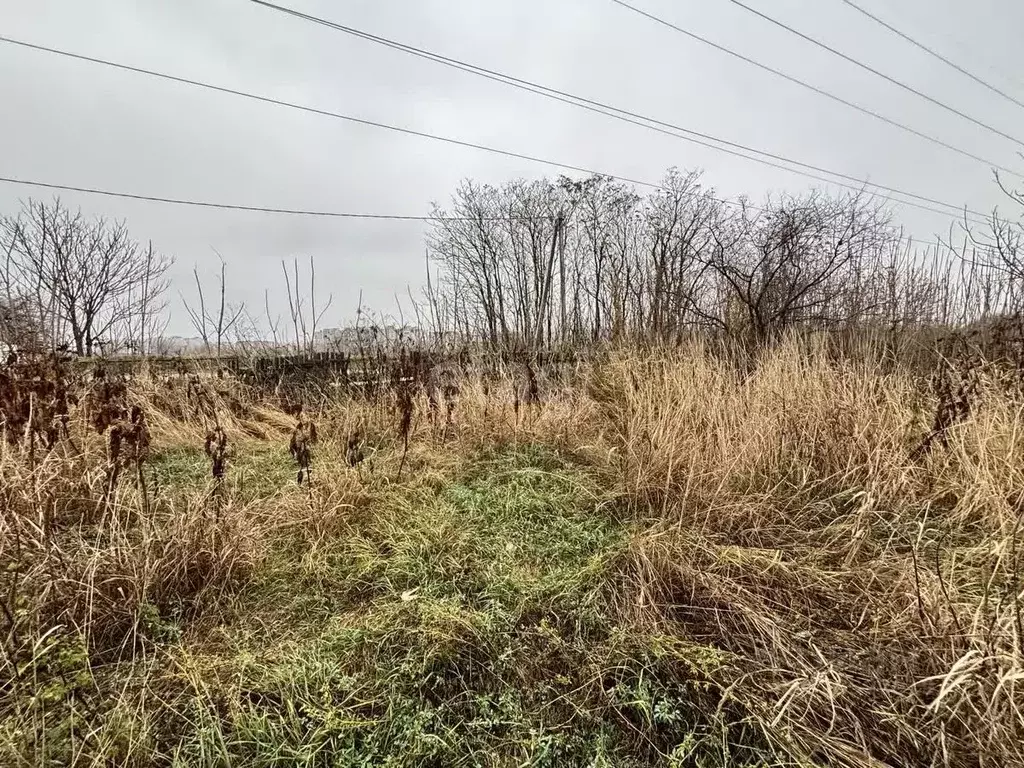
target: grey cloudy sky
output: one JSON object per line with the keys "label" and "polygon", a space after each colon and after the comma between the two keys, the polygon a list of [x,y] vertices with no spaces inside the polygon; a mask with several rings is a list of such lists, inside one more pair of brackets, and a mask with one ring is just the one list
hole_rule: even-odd
{"label": "grey cloudy sky", "polygon": [[[426,215],[431,201],[445,201],[462,177],[492,182],[559,174],[558,169],[347,123],[0,43],[0,176],[153,195],[260,206]],[[705,181],[727,196],[803,189],[815,182],[449,69],[239,0],[0,0],[1,35],[282,99],[654,182],[671,166],[705,169]],[[352,0],[279,0],[298,10],[700,131],[924,195],[986,211],[1002,200],[987,167],[932,145],[685,38],[606,0]],[[262,309],[265,288],[284,306],[280,259],[313,256],[321,289],[335,295],[327,326],[351,320],[360,290],[373,309],[393,311],[395,294],[422,285],[424,223],[325,219],[199,209],[64,193],[61,198],[87,213],[127,219],[133,234],[176,258],[172,279],[185,291],[193,264],[212,275],[218,250],[228,262],[231,297]],[[813,47],[723,0],[631,0],[635,6],[1002,165],[1024,169],[1019,147]],[[1024,135],[1024,111],[907,44],[837,0],[747,0],[755,7],[1013,135]],[[1013,0],[900,0],[859,0],[861,5],[1024,102],[1024,69],[1018,51],[1024,4]],[[904,207],[898,215],[915,237],[928,238],[950,226],[946,218]],[[33,189],[0,183],[0,213],[14,213]],[[170,333],[190,332],[175,295]]]}

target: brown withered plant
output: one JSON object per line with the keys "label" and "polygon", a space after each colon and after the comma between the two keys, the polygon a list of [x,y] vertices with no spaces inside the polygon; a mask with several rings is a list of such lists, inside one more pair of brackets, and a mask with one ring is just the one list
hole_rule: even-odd
{"label": "brown withered plant", "polygon": [[524,363],[523,378],[515,382],[513,405],[516,421],[518,425],[521,410],[525,410],[528,417],[540,403],[539,385],[532,361],[527,358]]}
{"label": "brown withered plant", "polygon": [[96,431],[101,434],[114,424],[126,418],[130,413],[127,382],[121,377],[110,376],[102,366],[96,368],[93,375],[93,384],[86,401],[90,417],[90,423]]}
{"label": "brown withered plant", "polygon": [[230,456],[230,447],[227,433],[219,423],[215,422],[214,426],[207,432],[204,443],[204,452],[210,461],[211,473],[214,483],[212,492],[217,518],[220,518],[224,501],[224,493],[227,470]]}
{"label": "brown withered plant", "polygon": [[300,486],[305,481],[309,486],[312,482],[311,469],[313,458],[313,447],[316,443],[318,438],[316,425],[305,413],[300,411],[297,422],[292,432],[289,447],[289,452],[298,465],[297,481]]}
{"label": "brown withered plant", "polygon": [[929,431],[911,454],[912,460],[918,460],[928,455],[937,444],[944,447],[948,446],[948,434],[953,427],[967,420],[970,415],[979,388],[981,365],[979,358],[971,356],[962,358],[958,363],[944,361],[931,377],[931,386],[938,399],[932,425]]}
{"label": "brown withered plant", "polygon": [[227,432],[217,423],[207,434],[204,443],[204,451],[211,463],[211,476],[219,483],[223,482],[226,476],[229,454],[229,444]]}
{"label": "brown withered plant", "polygon": [[365,458],[363,446],[363,437],[360,429],[356,428],[348,435],[346,449],[346,460],[349,466],[355,468],[359,468]]}
{"label": "brown withered plant", "polygon": [[151,439],[144,411],[140,406],[136,405],[123,412],[110,426],[108,436],[108,453],[106,499],[108,504],[118,484],[123,469],[134,469],[143,501],[143,510],[148,513],[149,506],[148,491],[145,479],[144,465],[149,456]]}
{"label": "brown withered plant", "polygon": [[27,441],[34,465],[34,452],[37,441],[46,450],[51,450],[61,438],[70,439],[68,427],[70,406],[78,401],[72,392],[69,374],[62,360],[54,354],[12,354],[0,369],[0,417],[8,443],[13,445],[23,441]]}
{"label": "brown withered plant", "polygon": [[445,429],[449,428],[452,424],[458,396],[460,391],[456,379],[455,372],[448,366],[434,366],[427,371],[425,379],[430,421],[433,429],[437,429],[440,419],[440,412],[443,404],[445,415]]}
{"label": "brown withered plant", "polygon": [[413,389],[412,382],[400,380],[396,389],[397,405],[399,416],[398,432],[403,444],[403,450],[397,474],[396,480],[400,479],[407,457],[414,410]]}

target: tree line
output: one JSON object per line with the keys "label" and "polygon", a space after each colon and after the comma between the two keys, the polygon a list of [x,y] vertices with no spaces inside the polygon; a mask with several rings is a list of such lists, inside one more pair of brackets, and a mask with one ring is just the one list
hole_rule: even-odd
{"label": "tree line", "polygon": [[[933,245],[922,247],[906,237],[883,202],[866,192],[834,193],[813,189],[801,194],[770,195],[756,205],[748,199],[720,201],[699,174],[669,171],[658,189],[641,196],[632,185],[603,177],[510,182],[497,187],[464,181],[447,206],[435,206],[433,226],[428,239],[430,319],[436,332],[486,339],[492,346],[525,348],[636,339],[666,342],[698,329],[763,343],[793,328],[839,328],[868,324],[895,332],[917,326],[965,324],[986,316],[1018,311],[1024,277],[1021,222],[993,215],[985,228],[975,227],[966,219]],[[1024,206],[1021,194],[1004,189],[1015,204]]]}
{"label": "tree line", "polygon": [[[668,171],[659,187],[643,195],[632,185],[605,177],[514,180],[498,186],[463,181],[446,206],[434,205],[427,240],[426,301],[414,301],[415,322],[400,333],[405,341],[481,343],[498,350],[545,349],[631,341],[670,342],[697,330],[762,344],[792,329],[877,328],[895,335],[925,326],[963,326],[986,317],[1019,313],[1024,295],[1024,219],[993,213],[983,227],[965,217],[932,245],[924,246],[905,237],[886,204],[867,192],[834,192],[812,189],[799,194],[775,194],[757,202],[720,200],[698,172]],[[116,349],[141,354],[155,353],[166,326],[169,258],[132,237],[123,221],[86,217],[57,200],[27,201],[18,214],[0,217],[0,337],[8,346],[66,349],[84,357]],[[331,297],[318,303],[314,264],[301,276],[298,261],[282,265],[288,301],[288,317],[272,317],[269,293],[260,319],[228,299],[226,268],[222,259],[216,282],[205,286],[196,270],[194,296],[180,295],[187,315],[208,353],[267,347],[312,351]],[[1024,193],[1000,185],[1015,214],[1024,211]],[[358,322],[373,324],[361,305]]]}

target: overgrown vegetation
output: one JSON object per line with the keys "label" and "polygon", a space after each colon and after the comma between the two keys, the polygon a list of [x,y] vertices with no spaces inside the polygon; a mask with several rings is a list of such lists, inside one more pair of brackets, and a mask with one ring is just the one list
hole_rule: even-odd
{"label": "overgrown vegetation", "polygon": [[570,370],[523,362],[486,370],[403,353],[386,364],[375,385],[299,403],[200,372],[161,381],[96,373],[81,383],[62,376],[59,363],[25,358],[4,368],[0,549],[0,765],[866,766],[1007,766],[1024,761],[1022,496],[1020,380],[1011,343],[972,336],[937,361],[935,381],[890,360],[887,348],[839,357],[831,345],[790,339],[741,362],[697,342],[670,350],[620,351]]}
{"label": "overgrown vegetation", "polygon": [[[885,211],[864,196],[807,195],[728,207],[694,175],[672,173],[647,199],[608,179],[462,188],[433,224],[427,304],[414,327],[359,323],[353,348],[328,354],[314,348],[326,303],[318,298],[312,260],[307,281],[285,268],[291,331],[270,320],[274,351],[288,345],[301,356],[220,360],[253,324],[244,306],[228,303],[223,264],[214,307],[200,281],[193,320],[216,364],[209,370],[181,358],[163,375],[140,365],[130,378],[53,354],[62,341],[88,357],[111,332],[150,350],[165,263],[114,226],[35,203],[2,224],[7,260],[1,334],[9,346],[0,382],[0,766],[799,766],[1024,766],[1024,318],[1020,225],[993,215],[987,239],[965,219],[964,247],[911,255]],[[120,268],[117,291],[47,282],[47,270],[86,274],[106,264]],[[67,254],[47,247],[62,231],[80,236]]]}

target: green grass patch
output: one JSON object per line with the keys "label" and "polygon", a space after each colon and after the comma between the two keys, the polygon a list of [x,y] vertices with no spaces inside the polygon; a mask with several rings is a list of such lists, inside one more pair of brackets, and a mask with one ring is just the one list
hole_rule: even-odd
{"label": "green grass patch", "polygon": [[[587,472],[542,447],[522,447],[482,455],[454,482],[442,488],[393,487],[353,519],[343,534],[314,546],[297,538],[284,540],[223,617],[223,624],[164,647],[148,663],[145,685],[131,698],[122,690],[80,750],[82,757],[101,751],[108,764],[195,766],[690,766],[756,764],[758,736],[742,731],[741,716],[717,710],[721,694],[707,680],[726,659],[712,649],[634,632],[618,624],[609,607],[631,531],[615,517]],[[186,489],[201,480],[204,456],[185,451],[162,454],[157,465],[164,485]],[[265,480],[264,495],[287,477],[276,453],[246,451],[245,467]],[[124,669],[108,680],[140,678],[138,670]],[[74,748],[49,752],[73,763]]]}
{"label": "green grass patch", "polygon": [[[233,445],[227,481],[231,497],[243,503],[272,497],[295,485],[296,467],[287,450],[287,446],[253,440]],[[212,485],[210,460],[200,447],[183,446],[162,450],[151,458],[150,467],[156,481],[158,490],[170,496],[182,495],[202,490]]]}

